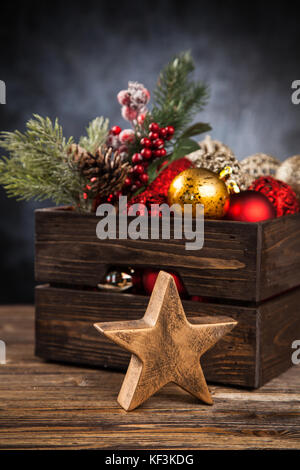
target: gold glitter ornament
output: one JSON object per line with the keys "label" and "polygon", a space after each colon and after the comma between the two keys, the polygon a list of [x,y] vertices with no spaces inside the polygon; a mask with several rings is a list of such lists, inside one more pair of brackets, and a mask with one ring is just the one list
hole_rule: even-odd
{"label": "gold glitter ornament", "polygon": [[291,186],[300,201],[300,155],[296,155],[286,159],[286,160],[281,163],[276,172],[275,178],[284,182]]}
{"label": "gold glitter ornament", "polygon": [[169,188],[168,195],[168,202],[170,206],[173,204],[179,204],[183,210],[185,204],[191,204],[193,216],[196,216],[196,204],[203,204],[204,208],[204,218],[217,219],[224,217],[229,205],[229,192],[224,181],[221,180],[218,175],[211,171],[203,168],[191,168],[185,170],[175,177]]}
{"label": "gold glitter ornament", "polygon": [[[223,170],[226,166],[230,166],[232,169],[232,177],[236,184],[239,186],[240,190],[246,190],[251,182],[248,177],[247,173],[242,170],[239,162],[230,148],[218,140],[212,140],[208,134],[203,141],[199,141],[199,149],[187,155],[186,158],[190,160],[196,168],[204,168],[212,171],[218,173]],[[230,184],[226,181],[226,185]]]}
{"label": "gold glitter ornament", "polygon": [[253,181],[262,176],[270,176],[275,177],[275,174],[280,165],[280,161],[274,156],[262,153],[257,153],[247,157],[240,161],[240,165],[242,172],[247,174],[249,179],[249,187]]}

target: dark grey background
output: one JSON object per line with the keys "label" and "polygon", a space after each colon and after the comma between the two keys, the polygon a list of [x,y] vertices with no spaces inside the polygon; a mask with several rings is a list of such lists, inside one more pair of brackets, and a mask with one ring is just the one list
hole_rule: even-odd
{"label": "dark grey background", "polygon": [[[141,81],[152,90],[158,73],[171,56],[181,50],[191,49],[197,63],[196,76],[210,84],[211,96],[208,106],[199,118],[212,124],[212,136],[230,145],[239,158],[261,151],[275,155],[282,159],[300,151],[300,107],[291,104],[291,82],[300,78],[300,31],[296,12],[292,3],[246,2],[188,1],[174,2],[168,1],[98,2],[25,2],[21,5],[13,2],[1,6],[0,51],[0,79],[5,81],[7,86],[7,105],[0,105],[0,130],[24,129],[24,122],[34,113],[58,117],[67,135],[80,136],[89,120],[100,114],[108,116],[113,124],[124,126],[115,94],[131,80]],[[0,195],[0,260],[0,302],[31,302],[33,298],[33,248],[34,226],[33,211],[37,204],[16,202],[8,199],[2,189]]]}

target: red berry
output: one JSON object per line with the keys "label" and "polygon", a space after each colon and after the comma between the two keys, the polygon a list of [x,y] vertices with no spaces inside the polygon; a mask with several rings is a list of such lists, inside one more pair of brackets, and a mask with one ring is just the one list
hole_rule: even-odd
{"label": "red berry", "polygon": [[124,182],[125,187],[126,186],[130,186],[132,184],[132,180],[128,177],[127,177]]}
{"label": "red berry", "polygon": [[152,155],[152,151],[148,148],[143,148],[141,151],[141,155],[146,159],[150,159]]}
{"label": "red berry", "polygon": [[149,135],[149,139],[154,140],[158,139],[159,138],[159,134],[156,132],[150,132]]}
{"label": "red berry", "polygon": [[153,146],[159,149],[163,148],[164,144],[164,143],[163,139],[157,139],[153,141]]}
{"label": "red berry", "polygon": [[88,197],[87,193],[83,193],[83,198],[85,201]]}
{"label": "red berry", "polygon": [[133,184],[131,187],[131,192],[135,192],[138,188],[136,184]]}
{"label": "red berry", "polygon": [[92,183],[97,181],[97,178],[96,177],[92,177],[90,181],[92,182]]}
{"label": "red berry", "polygon": [[162,156],[161,151],[163,149],[156,149],[158,150],[154,150],[153,153],[156,158],[158,158]]}
{"label": "red berry", "polygon": [[114,135],[119,135],[122,129],[120,128],[122,127],[115,125],[117,126],[113,126],[111,129],[111,133]]}
{"label": "red berry", "polygon": [[133,153],[132,159],[132,163],[136,164],[142,162],[143,160],[143,155],[142,157],[141,153],[135,153],[134,155]]}
{"label": "red berry", "polygon": [[142,174],[144,171],[144,169],[142,165],[138,164],[133,167],[134,172],[138,174]]}
{"label": "red berry", "polygon": [[166,152],[165,148],[161,148],[163,149],[160,149],[160,152],[161,156],[166,156],[167,152]]}
{"label": "red berry", "polygon": [[140,143],[141,143],[142,146],[147,148],[151,147],[152,143],[150,139],[148,138],[142,138]]}
{"label": "red berry", "polygon": [[172,126],[167,126],[166,128],[167,132],[169,135],[173,135],[175,131],[175,128]]}
{"label": "red berry", "polygon": [[159,132],[160,136],[164,139],[167,137],[168,132],[166,128],[161,128]]}
{"label": "red berry", "polygon": [[149,178],[148,174],[146,173],[144,173],[140,175],[140,181],[145,184],[148,182]]}
{"label": "red berry", "polygon": [[158,124],[154,122],[149,125],[149,130],[155,132],[159,131],[160,128]]}

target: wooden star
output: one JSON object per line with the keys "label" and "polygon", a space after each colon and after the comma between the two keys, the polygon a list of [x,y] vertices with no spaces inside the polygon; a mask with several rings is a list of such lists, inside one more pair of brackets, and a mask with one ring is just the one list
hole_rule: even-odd
{"label": "wooden star", "polygon": [[98,323],[94,325],[99,331],[132,354],[129,366],[118,397],[119,404],[127,411],[133,410],[169,382],[174,382],[207,404],[213,404],[200,363],[200,357],[210,348],[225,334],[235,326],[237,322],[225,317],[201,317],[193,318],[193,324],[187,320],[173,277],[162,270],[158,277],[154,288],[144,317],[140,320]]}

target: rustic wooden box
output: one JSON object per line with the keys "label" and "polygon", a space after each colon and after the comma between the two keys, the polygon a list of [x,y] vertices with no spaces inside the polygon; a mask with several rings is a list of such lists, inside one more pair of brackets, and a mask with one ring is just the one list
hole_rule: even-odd
{"label": "rustic wooden box", "polygon": [[215,221],[205,221],[205,237],[203,249],[198,251],[185,251],[185,240],[99,240],[96,236],[96,228],[99,218],[94,215],[82,215],[66,209],[44,209],[36,211],[36,280],[48,284],[36,287],[36,355],[48,359],[121,369],[127,366],[129,358],[127,353],[98,333],[93,327],[93,322],[140,318],[144,313],[148,300],[147,296],[99,292],[95,288],[110,266],[156,267],[179,273],[190,295],[201,295],[207,297],[208,302],[183,301],[187,316],[212,315],[227,315],[238,320],[238,326],[205,355],[202,362],[207,378],[212,381],[249,387],[258,387],[291,366],[292,342],[300,337],[300,214],[293,215],[258,223],[246,223],[221,220]]}

